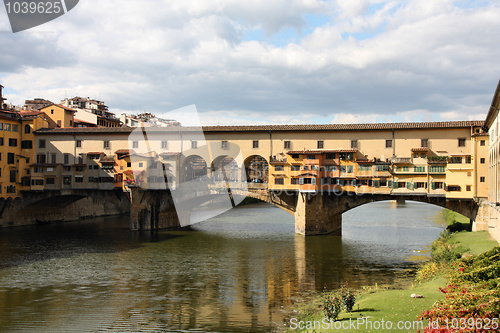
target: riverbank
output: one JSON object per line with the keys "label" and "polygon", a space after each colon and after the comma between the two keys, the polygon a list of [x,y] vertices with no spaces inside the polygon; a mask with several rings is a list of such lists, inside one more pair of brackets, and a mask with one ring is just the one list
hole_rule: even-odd
{"label": "riverbank", "polygon": [[[443,212],[449,227],[455,233],[443,232],[440,238],[432,244],[432,259],[419,269],[412,287],[405,289],[395,289],[390,286],[382,286],[366,287],[361,290],[354,291],[356,295],[356,302],[351,313],[341,312],[336,323],[329,323],[323,321],[325,317],[323,306],[326,298],[338,295],[338,291],[328,292],[317,296],[292,310],[285,323],[287,327],[282,330],[288,332],[329,332],[333,331],[364,332],[380,332],[384,331],[409,332],[423,331],[424,327],[428,325],[428,318],[434,319],[432,310],[435,302],[445,300],[445,294],[442,290],[449,284],[449,275],[455,261],[462,257],[472,257],[494,248],[498,243],[492,239],[487,232],[469,232],[469,223],[467,219],[455,213],[448,211]],[[431,310],[425,318],[418,319],[420,315],[427,310]]]}

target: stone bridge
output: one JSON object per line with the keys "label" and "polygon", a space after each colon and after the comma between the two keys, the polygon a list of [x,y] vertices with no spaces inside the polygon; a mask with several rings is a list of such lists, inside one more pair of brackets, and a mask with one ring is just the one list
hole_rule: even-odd
{"label": "stone bridge", "polygon": [[[245,197],[251,197],[276,206],[295,216],[295,232],[304,235],[315,235],[326,234],[340,231],[342,226],[342,214],[351,209],[372,202],[392,200],[401,201],[416,201],[436,205],[459,213],[474,221],[478,212],[479,204],[473,199],[450,199],[440,196],[414,195],[404,194],[359,194],[352,192],[337,194],[332,192],[314,193],[301,193],[297,191],[274,191],[256,187],[247,189],[232,189],[229,194]],[[131,230],[149,230],[180,226],[171,192],[167,190],[155,190],[136,188],[132,189],[131,211]],[[192,197],[209,204],[212,196],[221,192],[211,191],[204,193],[194,193]],[[190,214],[185,210],[182,214]]]}

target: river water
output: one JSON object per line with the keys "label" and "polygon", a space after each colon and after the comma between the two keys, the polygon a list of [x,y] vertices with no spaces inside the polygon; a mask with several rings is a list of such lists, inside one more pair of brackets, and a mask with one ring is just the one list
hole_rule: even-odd
{"label": "river water", "polygon": [[84,222],[6,229],[0,229],[0,332],[266,332],[283,322],[285,308],[309,293],[338,287],[345,280],[353,287],[378,284],[405,283],[403,277],[414,269],[417,261],[428,256],[429,246],[444,228],[441,209],[430,205],[408,202],[402,207],[389,202],[379,202],[359,207],[344,214],[342,236],[303,237],[294,234],[293,216],[267,204],[258,204],[239,207],[213,219],[198,224],[195,231],[164,231],[153,234],[129,232],[127,217],[99,219]]}

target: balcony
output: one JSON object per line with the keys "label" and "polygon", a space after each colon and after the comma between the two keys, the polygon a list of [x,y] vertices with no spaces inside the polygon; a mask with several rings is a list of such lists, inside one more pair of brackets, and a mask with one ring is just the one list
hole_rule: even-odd
{"label": "balcony", "polygon": [[411,157],[394,157],[396,158],[392,158],[392,162],[395,164],[411,164],[412,162]]}

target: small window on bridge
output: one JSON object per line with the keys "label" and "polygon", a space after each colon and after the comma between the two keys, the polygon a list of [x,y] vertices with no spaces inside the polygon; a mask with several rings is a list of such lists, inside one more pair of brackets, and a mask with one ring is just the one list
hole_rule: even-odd
{"label": "small window on bridge", "polygon": [[327,153],[326,155],[326,159],[335,159],[335,153]]}
{"label": "small window on bridge", "polygon": [[228,149],[229,145],[228,147],[228,141],[221,141],[221,148],[224,149]]}
{"label": "small window on bridge", "polygon": [[428,139],[421,139],[421,147],[423,148],[427,148],[428,146]]}
{"label": "small window on bridge", "polygon": [[255,148],[259,148],[259,142],[258,140],[254,140],[252,143],[252,147]]}
{"label": "small window on bridge", "polygon": [[300,170],[300,166],[298,165],[292,165],[291,167],[291,171],[298,171]]}
{"label": "small window on bridge", "polygon": [[465,147],[466,143],[466,139],[464,138],[458,138],[458,146],[461,147]]}
{"label": "small window on bridge", "polygon": [[307,159],[309,160],[313,160],[317,158],[316,157],[315,155],[307,155]]}
{"label": "small window on bridge", "polygon": [[283,171],[284,169],[283,165],[277,165],[273,168],[275,168],[275,171]]}
{"label": "small window on bridge", "polygon": [[485,164],[485,158],[481,158],[480,161],[481,164]]}
{"label": "small window on bridge", "polygon": [[317,141],[317,149],[323,149],[324,147],[324,141]]}
{"label": "small window on bridge", "polygon": [[485,146],[485,140],[481,140],[480,142],[480,146]]}
{"label": "small window on bridge", "polygon": [[294,159],[297,159],[301,156],[298,154],[293,154],[290,156]]}
{"label": "small window on bridge", "polygon": [[393,141],[391,140],[386,140],[386,148],[392,148],[392,145]]}
{"label": "small window on bridge", "polygon": [[451,157],[450,163],[459,164],[463,163],[462,162],[462,157],[460,156],[456,157],[458,156],[455,156]]}
{"label": "small window on bridge", "polygon": [[471,191],[471,185],[466,185],[466,191]]}
{"label": "small window on bridge", "polygon": [[480,182],[485,182],[485,177],[480,177]]}
{"label": "small window on bridge", "polygon": [[284,185],[284,178],[275,178],[275,184],[278,185]]}
{"label": "small window on bridge", "polygon": [[291,141],[284,141],[284,149],[291,149]]}

